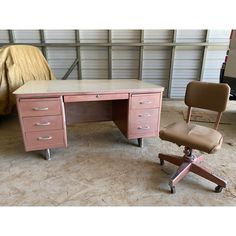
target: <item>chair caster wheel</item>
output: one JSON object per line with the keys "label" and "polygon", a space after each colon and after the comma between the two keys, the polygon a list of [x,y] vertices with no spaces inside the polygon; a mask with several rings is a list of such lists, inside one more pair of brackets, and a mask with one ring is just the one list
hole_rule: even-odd
{"label": "chair caster wheel", "polygon": [[170,186],[170,189],[172,194],[176,193],[176,191],[175,186]]}
{"label": "chair caster wheel", "polygon": [[160,159],[160,165],[163,166],[164,164],[164,160]]}
{"label": "chair caster wheel", "polygon": [[215,187],[215,191],[216,193],[220,193],[223,189],[223,187],[219,185]]}

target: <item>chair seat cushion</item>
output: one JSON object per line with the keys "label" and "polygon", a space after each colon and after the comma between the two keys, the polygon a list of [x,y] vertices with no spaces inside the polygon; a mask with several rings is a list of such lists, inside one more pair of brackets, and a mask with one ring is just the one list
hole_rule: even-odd
{"label": "chair seat cushion", "polygon": [[220,149],[223,139],[222,135],[216,130],[206,127],[190,123],[188,124],[185,122],[176,122],[169,125],[162,130],[160,131],[159,135],[162,140],[166,140],[177,144],[178,145],[182,146],[182,145],[190,148],[195,149],[209,153],[212,153]]}

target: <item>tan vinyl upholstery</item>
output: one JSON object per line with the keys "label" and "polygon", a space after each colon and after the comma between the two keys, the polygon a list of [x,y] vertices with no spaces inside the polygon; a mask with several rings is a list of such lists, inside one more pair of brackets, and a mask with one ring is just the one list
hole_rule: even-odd
{"label": "tan vinyl upholstery", "polygon": [[230,87],[226,84],[209,83],[205,82],[193,81],[187,85],[185,97],[185,104],[190,107],[194,107],[199,108],[206,109],[218,112],[223,112],[226,108],[227,103],[229,95]]}
{"label": "tan vinyl upholstery", "polygon": [[[214,152],[220,148],[223,140],[222,136],[217,130],[210,128],[190,123],[182,122],[176,122],[166,127],[160,131],[159,135],[161,139],[175,143],[180,146],[184,146],[192,149],[196,149],[205,152],[210,153]],[[211,110],[219,112],[223,112],[226,108],[230,90],[228,85],[224,84],[209,83],[193,81],[188,84],[186,89],[185,102],[189,107],[194,107]]]}
{"label": "tan vinyl upholstery", "polygon": [[200,150],[208,153],[212,153],[220,149],[223,139],[221,134],[217,131],[211,128],[193,124],[188,124],[185,122],[177,122],[168,126],[164,129],[160,131],[160,138],[163,140],[169,141],[181,146],[181,145],[186,146],[190,148]]}

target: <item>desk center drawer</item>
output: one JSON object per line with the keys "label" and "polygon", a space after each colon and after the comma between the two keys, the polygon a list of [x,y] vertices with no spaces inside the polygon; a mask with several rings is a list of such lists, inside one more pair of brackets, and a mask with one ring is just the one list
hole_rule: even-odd
{"label": "desk center drawer", "polygon": [[58,115],[60,116],[49,116],[31,117],[24,117],[23,119],[23,123],[25,131],[33,131],[52,130],[56,130],[63,129],[63,121],[62,116]]}
{"label": "desk center drawer", "polygon": [[75,102],[92,101],[97,101],[114,100],[119,100],[128,99],[128,93],[119,93],[117,94],[94,94],[76,95],[72,95],[64,96],[64,102]]}

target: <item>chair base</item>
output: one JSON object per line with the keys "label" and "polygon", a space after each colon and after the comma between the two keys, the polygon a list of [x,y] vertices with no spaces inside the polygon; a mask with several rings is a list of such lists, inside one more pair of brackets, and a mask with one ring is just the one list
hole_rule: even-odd
{"label": "chair base", "polygon": [[185,152],[185,155],[181,157],[180,156],[168,155],[159,153],[160,164],[164,166],[164,161],[167,161],[175,165],[179,166],[176,173],[170,178],[169,185],[171,189],[171,193],[175,193],[175,187],[179,181],[185,177],[189,172],[192,172],[216,184],[215,192],[221,192],[224,187],[225,189],[227,182],[222,179],[214,174],[209,170],[199,165],[203,160],[203,156],[199,156],[197,157],[193,155],[192,154],[192,149],[189,156]]}

